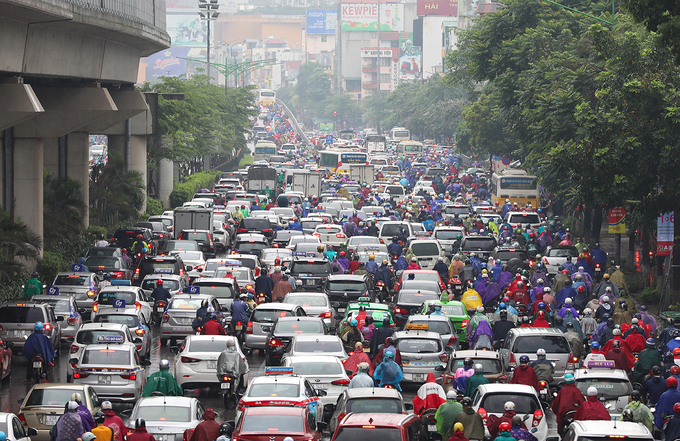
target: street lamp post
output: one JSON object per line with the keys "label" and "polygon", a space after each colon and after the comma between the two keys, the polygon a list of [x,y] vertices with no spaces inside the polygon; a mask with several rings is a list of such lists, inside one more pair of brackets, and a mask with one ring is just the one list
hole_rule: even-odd
{"label": "street lamp post", "polygon": [[210,54],[210,50],[211,42],[210,44],[211,34],[210,30],[211,28],[211,21],[214,21],[218,18],[219,14],[218,10],[220,5],[216,2],[219,0],[199,0],[199,15],[201,20],[207,20],[207,73],[211,81],[212,80],[211,73]]}

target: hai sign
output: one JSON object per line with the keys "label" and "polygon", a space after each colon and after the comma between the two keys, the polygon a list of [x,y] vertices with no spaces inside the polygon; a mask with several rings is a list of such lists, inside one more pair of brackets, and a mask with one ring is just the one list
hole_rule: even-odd
{"label": "hai sign", "polygon": [[458,12],[458,0],[417,0],[417,14],[420,16],[430,15],[445,16],[457,16]]}

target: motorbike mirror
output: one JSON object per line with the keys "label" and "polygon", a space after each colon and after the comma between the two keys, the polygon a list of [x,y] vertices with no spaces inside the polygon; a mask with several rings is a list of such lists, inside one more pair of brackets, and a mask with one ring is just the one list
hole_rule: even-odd
{"label": "motorbike mirror", "polygon": [[447,345],[445,349],[445,352],[449,353],[449,354],[454,352],[454,348],[452,346],[448,345]]}
{"label": "motorbike mirror", "polygon": [[639,391],[641,390],[643,386],[639,383],[638,382],[634,382],[632,386],[634,391],[635,390]]}
{"label": "motorbike mirror", "polygon": [[243,288],[239,291],[243,294],[247,294],[248,293],[247,289]]}
{"label": "motorbike mirror", "polygon": [[133,409],[125,409],[120,412],[120,415],[121,417],[129,419],[131,415]]}
{"label": "motorbike mirror", "polygon": [[84,308],[78,308],[78,312],[79,314],[83,314],[86,313],[86,309]]}
{"label": "motorbike mirror", "polygon": [[193,270],[193,266],[189,265],[186,266],[186,271],[189,272],[187,271],[191,271]]}
{"label": "motorbike mirror", "polygon": [[338,308],[340,307],[340,303],[338,302],[332,302],[331,304],[333,308]]}
{"label": "motorbike mirror", "polygon": [[214,238],[214,242],[219,243],[220,242],[219,238]]}
{"label": "motorbike mirror", "polygon": [[151,365],[151,360],[147,359],[145,359],[141,361],[141,365],[145,367],[147,367]]}
{"label": "motorbike mirror", "polygon": [[253,351],[252,350],[252,349],[247,347],[243,347],[242,349],[243,353],[247,356],[251,355]]}
{"label": "motorbike mirror", "polygon": [[141,337],[138,337],[134,338],[133,342],[136,344],[142,344],[143,342],[142,338]]}
{"label": "motorbike mirror", "polygon": [[435,365],[434,371],[441,372],[445,371],[445,367],[441,365],[437,365],[436,367]]}
{"label": "motorbike mirror", "polygon": [[235,422],[233,421],[227,421],[225,422],[229,424],[233,427],[235,426]]}
{"label": "motorbike mirror", "polygon": [[60,315],[58,315],[57,317],[56,315],[56,319],[58,322],[62,322],[64,321],[64,317]]}
{"label": "motorbike mirror", "polygon": [[76,358],[72,358],[70,359],[69,360],[69,364],[74,365],[78,364],[78,359]]}
{"label": "motorbike mirror", "polygon": [[433,433],[429,435],[429,437],[430,441],[442,441],[442,435],[438,433]]}
{"label": "motorbike mirror", "polygon": [[29,437],[36,437],[39,435],[38,430],[32,427],[28,427],[27,429],[27,433]]}
{"label": "motorbike mirror", "polygon": [[21,397],[17,399],[17,401],[20,405],[21,404],[24,402],[25,398],[26,397]]}
{"label": "motorbike mirror", "polygon": [[559,437],[555,436],[551,437],[549,437],[545,440],[548,441],[559,441]]}
{"label": "motorbike mirror", "polygon": [[526,414],[521,418],[525,421],[529,419],[530,417],[530,415],[528,414]]}
{"label": "motorbike mirror", "polygon": [[179,347],[177,346],[171,346],[170,349],[172,353],[177,354],[179,351]]}
{"label": "motorbike mirror", "polygon": [[405,410],[409,411],[413,411],[414,407],[412,403],[404,403],[403,406]]}
{"label": "motorbike mirror", "polygon": [[335,411],[336,407],[336,405],[332,403],[329,403],[324,405],[324,412],[326,412],[330,413]]}
{"label": "motorbike mirror", "polygon": [[327,423],[322,421],[318,421],[317,424],[317,430],[321,432],[323,432],[328,427]]}
{"label": "motorbike mirror", "polygon": [[345,369],[346,374],[351,377],[353,375],[353,371]]}
{"label": "motorbike mirror", "polygon": [[316,393],[318,397],[325,397],[327,394],[328,393],[324,390],[317,390]]}

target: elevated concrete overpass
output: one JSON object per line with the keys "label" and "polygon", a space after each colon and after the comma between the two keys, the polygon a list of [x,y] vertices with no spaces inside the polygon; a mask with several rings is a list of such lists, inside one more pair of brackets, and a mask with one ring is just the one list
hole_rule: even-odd
{"label": "elevated concrete overpass", "polygon": [[[134,89],[140,58],[170,47],[170,38],[165,29],[165,0],[0,0],[0,129],[2,144],[2,166],[0,172],[1,204],[8,211],[15,200],[14,215],[20,217],[35,233],[43,234],[43,171],[79,181],[83,189],[85,202],[89,200],[89,133],[109,133],[113,150],[122,150],[130,169],[139,170],[146,178],[146,137],[155,129],[145,96]],[[87,217],[82,221],[87,225],[89,221]]]}

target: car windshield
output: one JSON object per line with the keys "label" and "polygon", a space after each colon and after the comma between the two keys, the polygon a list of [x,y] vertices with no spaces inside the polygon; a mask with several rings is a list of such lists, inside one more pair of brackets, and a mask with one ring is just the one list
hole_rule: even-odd
{"label": "car windshield", "polygon": [[304,432],[304,426],[302,416],[278,415],[273,415],[269,414],[264,417],[260,415],[246,416],[242,422],[241,432],[259,432],[264,433],[272,437],[276,434],[281,434],[300,433]]}
{"label": "car windshield", "polygon": [[587,396],[587,391],[590,386],[595,387],[598,392],[598,397],[603,397],[607,399],[618,399],[618,397],[630,395],[632,391],[632,387],[630,382],[626,380],[600,377],[601,378],[587,378],[579,379],[575,382],[577,387],[583,394]]}
{"label": "car windshield", "polygon": [[328,298],[324,295],[318,296],[298,295],[294,295],[288,294],[283,301],[286,303],[290,303],[304,307],[314,306],[319,307],[327,306],[327,300]]}
{"label": "car windshield", "polygon": [[517,258],[523,261],[527,260],[528,256],[526,252],[518,250],[499,250],[495,255],[496,260],[501,260],[506,263],[509,259]]}
{"label": "car windshield", "polygon": [[134,305],[136,300],[136,295],[134,292],[114,291],[105,291],[100,293],[97,300],[100,305],[106,305],[110,306],[114,304],[114,300],[124,300],[125,305]]}
{"label": "car windshield", "polygon": [[473,239],[468,237],[464,240],[464,244],[462,248],[466,251],[490,251],[494,248],[496,243],[494,238],[490,237],[489,238],[483,237]]}
{"label": "car windshield", "polygon": [[191,251],[198,251],[198,243],[192,240],[186,240],[182,241],[176,240],[178,241],[169,241],[165,247],[165,250],[170,251],[176,250]]}
{"label": "car windshield", "polygon": [[[317,219],[302,219],[300,222],[303,228],[306,229],[312,229],[319,225],[323,224],[323,220],[321,219],[315,218]],[[278,234],[277,237],[278,239]]]}
{"label": "car windshield", "polygon": [[277,322],[276,328],[274,332],[275,334],[304,333],[315,333],[324,334],[323,324],[319,321],[296,320],[294,321],[281,321]]}
{"label": "car windshield", "polygon": [[485,395],[480,405],[483,408],[490,414],[499,414],[501,415],[505,413],[505,403],[509,401],[513,402],[515,405],[515,410],[517,414],[532,414],[541,408],[537,400],[534,396],[525,394],[499,393],[492,393]]}
{"label": "car windshield", "polygon": [[442,351],[441,340],[437,340],[418,338],[406,338],[398,341],[397,348],[400,352],[409,353],[437,353]]}
{"label": "car windshield", "polygon": [[328,286],[328,290],[333,291],[346,291],[359,292],[363,291],[366,287],[364,282],[358,281],[329,281]]}
{"label": "car windshield", "polygon": [[304,234],[302,231],[294,230],[281,230],[276,232],[275,239],[280,240],[288,240],[293,236],[303,235]]}
{"label": "car windshield", "polygon": [[39,303],[46,303],[50,305],[53,309],[55,313],[62,314],[71,314],[71,309],[69,300],[63,299],[48,299],[46,300],[40,300]]}
{"label": "car windshield", "polygon": [[109,330],[105,329],[83,330],[77,333],[76,340],[77,343],[85,345],[92,344],[100,344],[107,343],[114,344],[123,343],[125,340],[125,336],[123,332],[118,330]]}
{"label": "car windshield", "polygon": [[279,382],[274,383],[259,383],[251,384],[247,396],[250,397],[300,397],[299,384]]}
{"label": "car windshield", "polygon": [[541,336],[521,336],[516,339],[515,348],[514,352],[518,352],[523,354],[528,353],[535,353],[540,348],[544,348],[547,354],[560,353],[570,353],[570,347],[567,339],[562,335],[543,335]]}
{"label": "car windshield", "polygon": [[89,276],[70,274],[72,275],[58,275],[54,281],[54,285],[59,286],[82,286],[88,284]]}
{"label": "car windshield", "polygon": [[294,351],[299,352],[323,353],[328,352],[342,352],[343,348],[339,340],[332,340],[328,341],[324,340],[307,340],[303,341],[295,341]]}
{"label": "car windshield", "polygon": [[[413,280],[420,281],[440,282],[440,275],[436,272],[412,272],[414,273],[407,272],[404,276],[403,283],[409,283]],[[413,273],[414,277],[411,281],[409,276]]]}
{"label": "car windshield", "polygon": [[170,309],[194,310],[198,310],[202,304],[206,300],[199,298],[176,298],[172,300],[172,304],[170,305]]}
{"label": "car windshield", "polygon": [[121,267],[119,259],[114,257],[91,257],[86,260],[85,265],[90,269],[120,269]]}
{"label": "car windshield", "polygon": [[226,341],[221,339],[214,340],[212,339],[208,340],[204,339],[195,339],[190,341],[186,352],[214,352],[221,353],[226,347]]}
{"label": "car windshield", "polygon": [[551,248],[548,253],[547,257],[563,257],[565,258],[570,256],[573,257],[578,257],[578,252],[576,248]]}
{"label": "car windshield", "polygon": [[280,317],[286,317],[295,315],[292,311],[282,310],[276,310],[260,309],[256,308],[253,312],[251,317],[251,321],[256,322],[265,322],[272,323],[276,321]]}
{"label": "car windshield", "polygon": [[191,422],[190,413],[190,407],[167,406],[163,406],[142,406],[138,408],[136,418],[141,418],[148,422],[153,421],[182,422]]}
{"label": "car windshield", "polygon": [[298,274],[330,275],[331,273],[330,263],[323,261],[294,261],[291,266],[291,273]]}
{"label": "car windshield", "polygon": [[444,304],[442,307],[442,312],[443,312],[447,315],[454,315],[461,316],[465,315],[465,310],[463,306],[461,305]]}
{"label": "car windshield", "polygon": [[291,362],[290,365],[294,367],[294,371],[296,375],[338,375],[343,373],[343,365],[339,363],[327,362]]}
{"label": "car windshield", "polygon": [[348,246],[356,246],[365,245],[380,244],[380,240],[376,237],[366,236],[355,236],[351,238],[350,238],[348,242]]}
{"label": "car windshield", "polygon": [[419,256],[439,256],[439,249],[437,244],[430,242],[420,242],[416,241],[411,243],[411,249],[414,255]]}
{"label": "car windshield", "polygon": [[348,400],[346,404],[346,412],[361,413],[395,413],[397,414],[402,413],[402,405],[400,401],[396,399],[384,398],[357,398]]}
{"label": "car windshield", "polygon": [[7,306],[0,309],[0,323],[30,323],[32,324],[39,321],[43,322],[45,321],[42,308],[38,307]]}
{"label": "car windshield", "polygon": [[[145,279],[142,283],[141,289],[148,290],[152,291],[156,288],[158,279],[156,278],[149,279]],[[163,287],[171,291],[179,290],[179,282],[176,280],[163,279]]]}
{"label": "car windshield", "polygon": [[409,235],[409,231],[408,227],[404,224],[383,224],[382,229],[380,235],[384,237],[388,237]]}
{"label": "car windshield", "polygon": [[203,254],[199,251],[176,251],[172,253],[171,254],[171,255],[178,256],[184,260],[185,261],[198,261],[202,260],[203,256]]}
{"label": "car windshield", "polygon": [[244,218],[243,221],[243,228],[250,230],[256,230],[260,231],[264,229],[272,229],[268,219],[264,218]]}
{"label": "car windshield", "polygon": [[237,241],[234,247],[234,249],[247,252],[256,251],[260,251],[269,247],[268,242],[260,242],[252,240],[247,240],[245,241]]}
{"label": "car windshield", "polygon": [[452,230],[435,230],[434,232],[434,236],[436,239],[443,240],[456,240],[459,235],[462,236],[462,234],[460,231]]}
{"label": "car windshield", "polygon": [[218,269],[215,273],[214,277],[219,278],[223,278],[230,274],[237,280],[251,280],[250,274],[251,274],[250,269],[245,267],[224,267]]}
{"label": "car windshield", "polygon": [[[480,364],[483,366],[484,374],[490,375],[493,374],[497,374],[502,372],[502,368],[500,359],[476,358],[472,357],[473,364]],[[450,370],[455,373],[458,368],[462,368],[464,365],[464,358],[460,358],[458,359],[452,359],[451,364]]]}
{"label": "car windshield", "polygon": [[262,260],[275,260],[276,258],[285,259],[290,259],[293,253],[289,250],[281,249],[274,251],[270,250],[264,251],[261,257]]}
{"label": "car windshield", "polygon": [[408,323],[415,324],[423,325],[428,325],[428,330],[431,332],[435,332],[441,335],[451,334],[452,332],[450,325],[445,321],[434,320],[430,321],[426,320],[412,320]]}
{"label": "car windshield", "polygon": [[373,441],[377,440],[384,441],[400,441],[402,440],[399,428],[385,427],[376,427],[369,430],[365,429],[362,427],[338,427],[334,441]]}
{"label": "car windshield", "polygon": [[460,207],[450,206],[445,208],[445,214],[468,214],[471,212],[470,211],[469,207]]}
{"label": "car windshield", "polygon": [[139,325],[139,318],[137,315],[117,314],[111,314],[103,315],[97,314],[92,322],[99,323],[111,323],[122,324],[126,325],[131,328],[137,328]]}
{"label": "car windshield", "polygon": [[82,358],[82,364],[93,364],[105,366],[130,366],[130,355],[128,351],[109,349],[86,348]]}
{"label": "car windshield", "polygon": [[439,296],[435,293],[431,292],[409,293],[400,292],[398,296],[398,300],[397,303],[414,304],[421,304],[427,300],[439,300]]}
{"label": "car windshield", "polygon": [[224,284],[215,285],[205,284],[205,281],[201,283],[195,283],[195,285],[200,286],[200,290],[201,294],[207,294],[212,295],[217,298],[234,298],[235,294],[234,288],[232,285]]}
{"label": "car windshield", "polygon": [[79,391],[73,388],[63,389],[52,387],[46,388],[35,388],[26,399],[23,403],[23,406],[59,406],[63,411],[64,403],[70,400],[71,394]]}

